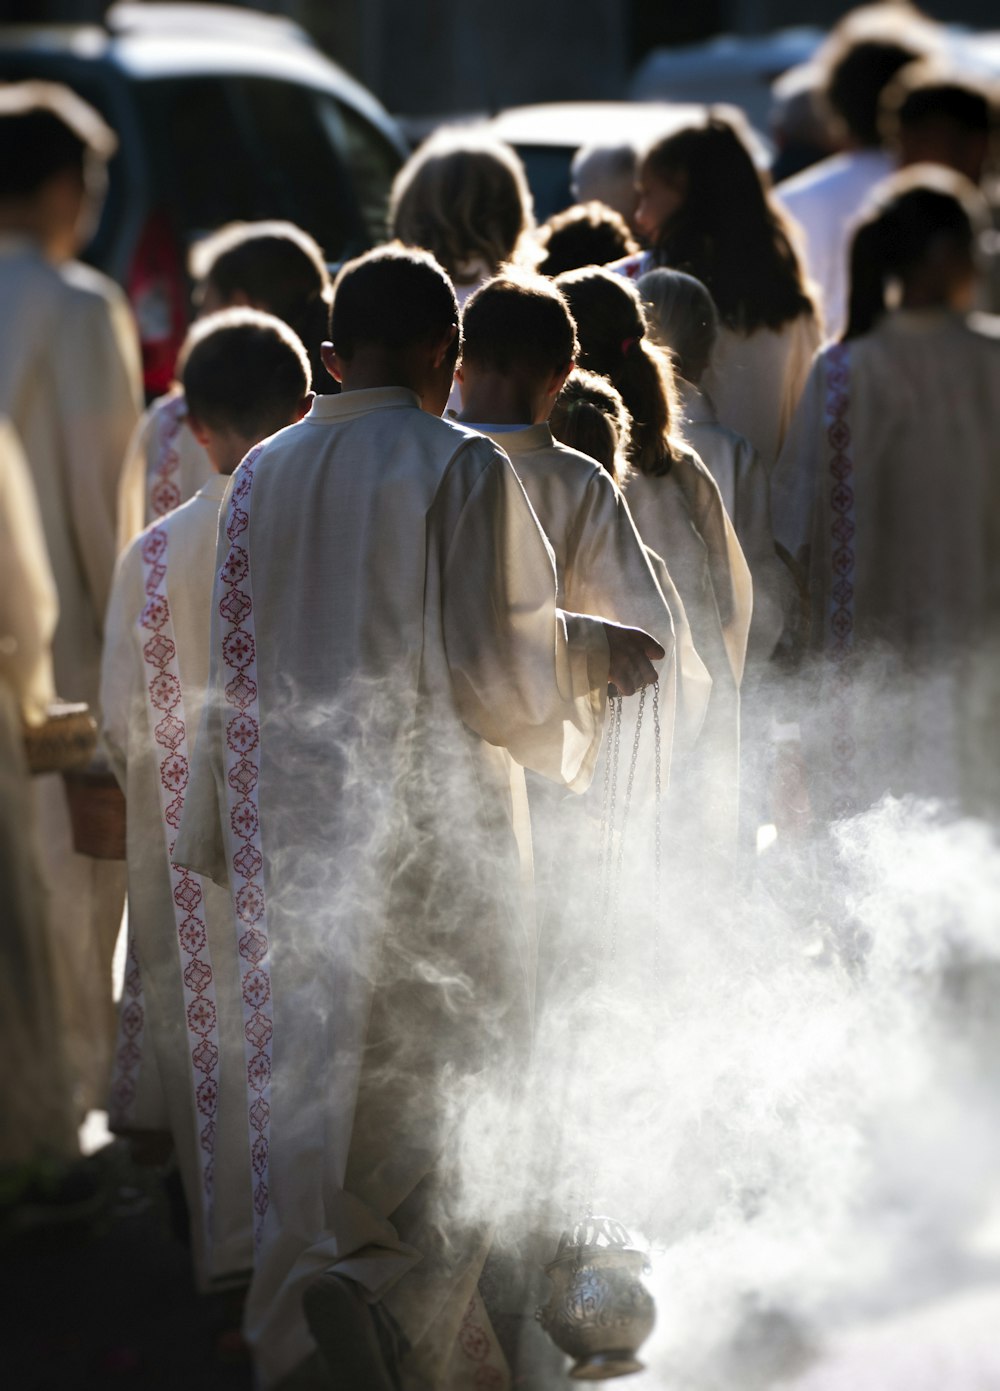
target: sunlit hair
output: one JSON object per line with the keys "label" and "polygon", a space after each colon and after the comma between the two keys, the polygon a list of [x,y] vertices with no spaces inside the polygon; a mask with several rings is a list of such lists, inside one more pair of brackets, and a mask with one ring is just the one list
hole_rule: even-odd
{"label": "sunlit hair", "polygon": [[997,120],[996,112],[984,85],[938,60],[924,59],[905,66],[882,92],[879,109],[879,125],[883,140],[888,144],[896,144],[902,131],[917,129],[927,123],[946,121],[963,132],[988,136]]}
{"label": "sunlit hair", "polygon": [[556,401],[549,422],[553,436],[563,444],[591,457],[603,467],[621,487],[625,485],[630,471],[628,462],[631,434],[630,419],[621,395],[608,379],[595,373],[574,368]]}
{"label": "sunlit hair", "polygon": [[285,322],[272,315],[245,308],[224,310],[198,321],[190,331],[181,352],[179,370],[190,415],[212,429],[230,431],[243,440],[258,441],[287,426],[311,383],[311,368],[303,343]]}
{"label": "sunlit hair", "polygon": [[668,472],[677,458],[680,442],[673,370],[668,355],[647,338],[647,322],[638,291],[622,277],[600,267],[569,272],[557,278],[556,283],[565,296],[576,321],[581,350],[579,365],[609,379],[619,392],[633,422],[628,460],[643,474],[658,475]]}
{"label": "sunlit hair", "polygon": [[466,303],[463,313],[463,363],[507,375],[526,373],[533,377],[544,376],[563,369],[576,359],[579,349],[574,321],[564,297],[551,281],[539,275],[516,268],[509,268],[477,289]]}
{"label": "sunlit hair", "polygon": [[792,243],[788,219],[770,194],[766,176],[758,170],[746,142],[731,118],[710,113],[703,124],[687,127],[658,141],[645,153],[640,175],[680,186],[684,200],[659,231],[652,251],[656,263],[685,271],[702,281],[712,294],[723,325],[747,335],[762,327],[776,329],[803,315],[815,316],[815,306],[806,286],[803,269]]}
{"label": "sunlit hair", "polygon": [[274,220],[229,224],[196,243],[189,253],[189,268],[194,279],[203,286],[210,284],[223,304],[231,304],[241,296],[253,307],[275,315],[289,325],[307,347],[317,388],[328,391],[334,385],[320,362],[320,347],[327,334],[332,288],[329,273],[320,247],[310,235],[288,221]]}
{"label": "sunlit hair", "polygon": [[646,307],[651,331],[658,344],[670,352],[677,373],[687,381],[697,384],[708,367],[717,338],[719,325],[718,313],[711,296],[702,282],[683,272],[660,268],[649,272],[639,278],[637,287]]}
{"label": "sunlit hair", "polygon": [[522,163],[514,151],[502,142],[460,130],[446,130],[436,133],[411,156],[394,180],[390,204],[391,234],[402,243],[430,251],[459,285],[477,279],[473,264],[482,261],[492,274],[505,262],[524,259],[527,254],[526,240],[535,228],[532,200]]}
{"label": "sunlit hair", "polygon": [[117,148],[117,138],[98,113],[78,95],[60,84],[40,80],[0,85],[0,198],[23,198],[36,194],[54,175],[73,170],[89,183]]}
{"label": "sunlit hair", "polygon": [[880,97],[887,85],[904,66],[916,59],[931,53],[940,47],[939,32],[935,24],[910,4],[894,0],[854,8],[836,25],[816,56],[815,62],[823,74],[822,96],[836,124],[858,145],[876,148],[880,142],[878,115]]}
{"label": "sunlit hair", "polygon": [[539,230],[539,244],[544,254],[537,270],[544,275],[554,276],[569,270],[595,265],[605,265],[640,250],[621,214],[600,201],[589,201],[566,209],[550,217]]}
{"label": "sunlit hair", "polygon": [[966,258],[972,267],[977,233],[987,220],[985,204],[974,185],[955,172],[937,165],[914,165],[898,174],[880,188],[877,199],[856,228],[850,250],[850,290],[848,324],[843,339],[849,340],[870,332],[891,308],[890,292],[894,286],[905,288],[908,279],[930,254],[949,248],[958,259]]}
{"label": "sunlit hair", "polygon": [[453,327],[458,328],[450,351],[457,357],[461,340],[460,317],[454,287],[441,265],[429,252],[396,244],[380,247],[344,264],[335,281],[330,322],[331,337],[337,353],[348,361],[360,346],[375,346],[391,353],[440,340]]}

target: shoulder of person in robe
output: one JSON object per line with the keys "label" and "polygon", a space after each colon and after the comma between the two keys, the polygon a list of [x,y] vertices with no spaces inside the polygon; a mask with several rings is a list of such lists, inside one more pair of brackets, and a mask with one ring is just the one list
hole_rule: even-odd
{"label": "shoulder of person in robe", "polygon": [[978,311],[970,314],[966,320],[966,326],[977,335],[993,342],[1000,348],[1000,315]]}
{"label": "shoulder of person in robe", "polygon": [[83,304],[99,304],[105,307],[128,308],[128,300],[120,286],[103,273],[81,262],[70,260],[57,268],[57,274],[65,286],[73,293],[74,299]]}

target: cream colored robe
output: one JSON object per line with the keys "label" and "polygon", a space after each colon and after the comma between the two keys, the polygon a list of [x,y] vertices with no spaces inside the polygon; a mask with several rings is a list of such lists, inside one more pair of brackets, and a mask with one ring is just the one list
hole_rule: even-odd
{"label": "cream colored robe", "polygon": [[[208,677],[210,624],[219,507],[229,479],[213,473],[191,499],[137,538],[120,559],[109,608],[101,687],[104,740],[127,801],[129,927],[142,978],[144,1019],[143,1054],[151,1050],[155,1089],[162,1089],[164,1119],[173,1136],[191,1218],[195,1266],[201,1283],[249,1269],[252,1263],[252,1222],[242,1048],[242,1009],[233,912],[229,892],[205,879],[198,886],[203,898],[191,911],[207,935],[207,947],[188,937],[186,910],[178,914],[175,893],[188,893],[188,883],[171,876],[168,848],[177,833],[164,815],[161,778],[183,793],[184,760],[193,748]],[[143,1059],[120,1060],[112,1093],[112,1121],[124,1130],[156,1123],[160,1117],[143,1113]],[[193,1028],[187,1018],[199,1002],[210,1003],[217,1019],[216,1030]],[[158,629],[149,609],[163,594],[170,618]],[[158,579],[150,570],[152,547],[165,570],[152,596],[147,587]],[[200,1045],[204,1036],[220,1051],[214,1069]],[[164,676],[177,678],[177,689],[150,692],[150,682],[164,683]],[[206,1082],[218,1099],[200,1097],[196,1089]],[[176,656],[165,662],[167,641],[175,643]],[[199,973],[186,991],[183,971]],[[130,1080],[139,1094],[132,1106]],[[212,1173],[202,1172],[211,1153]],[[180,739],[185,724],[187,753]]]}
{"label": "cream colored robe", "polygon": [[634,473],[627,484],[627,497],[637,527],[646,544],[665,560],[682,599],[697,652],[712,678],[712,689],[702,729],[692,754],[681,765],[675,762],[675,784],[670,797],[674,834],[695,853],[701,848],[730,857],[734,851],[739,803],[740,694],[753,602],[750,573],[716,483],[700,458],[685,450],[663,478]]}
{"label": "cream colored robe", "polygon": [[835,815],[891,792],[928,792],[960,799],[970,810],[990,810],[1000,805],[996,733],[1000,616],[1000,320],[968,320],[944,311],[897,311],[862,338],[826,349],[818,358],[771,484],[776,537],[804,566],[811,615],[810,648],[823,661],[804,694],[803,715],[815,806],[822,814]]}
{"label": "cream colored robe", "polygon": [[53,695],[50,645],[57,621],[57,601],[34,491],[19,442],[8,422],[0,420],[0,892],[4,903],[0,979],[0,1031],[4,1060],[0,1098],[0,1166],[50,1156],[72,1156],[76,1151],[76,1127],[62,1038],[56,1023],[52,965],[45,926],[47,909],[34,816],[31,780],[24,759],[23,724],[41,722]]}
{"label": "cream colored robe", "polygon": [[747,335],[725,327],[720,328],[712,360],[700,383],[703,391],[711,398],[721,423],[751,441],[768,472],[774,467],[785,434],[805,384],[813,358],[822,340],[819,323],[812,314],[803,314],[776,330],[762,327]]}
{"label": "cream colored robe", "polygon": [[147,526],[193,496],[212,475],[212,466],[207,454],[190,429],[184,393],[179,388],[153,402],[142,416],[130,441],[119,485],[118,516],[118,542],[120,551]]}
{"label": "cream colored robe", "polygon": [[[122,460],[140,411],[141,373],[138,346],[127,302],[117,286],[92,269],[75,263],[54,267],[27,240],[0,240],[0,320],[4,325],[4,346],[0,354],[0,412],[9,416],[22,441],[35,486],[60,608],[52,649],[57,693],[61,698],[97,706],[103,623],[116,556],[116,496]],[[58,979],[59,1015],[75,1077],[80,1112],[104,1104],[114,1033],[111,961],[124,899],[124,866],[75,855],[62,779],[52,776],[34,780],[46,876],[51,894],[51,948]]]}
{"label": "cream colored robe", "polygon": [[772,653],[782,631],[784,613],[791,599],[792,578],[775,551],[770,502],[770,482],[760,457],[749,440],[721,423],[711,399],[694,385],[678,378],[678,387],[683,415],[683,435],[716,480],[726,510],[731,520],[753,580],[753,610],[748,648],[749,658],[764,661]]}
{"label": "cream colored robe", "polygon": [[466,1358],[459,1337],[489,1240],[489,1218],[463,1190],[448,1139],[454,1119],[488,1082],[501,1098],[521,1071],[530,1033],[536,943],[521,901],[527,845],[522,764],[582,790],[590,780],[601,737],[609,665],[602,625],[557,611],[554,561],[511,465],[490,441],[422,412],[412,392],[389,388],[319,398],[304,421],[277,435],[237,470],[220,541],[211,691],[197,745],[176,857],[235,891],[245,973],[250,1108],[260,1246],[245,1319],[260,1375],[271,1386],[313,1347],[301,1314],[302,1290],[331,1266],[386,1302],[411,1340],[407,1386],[472,1385],[480,1364]]}

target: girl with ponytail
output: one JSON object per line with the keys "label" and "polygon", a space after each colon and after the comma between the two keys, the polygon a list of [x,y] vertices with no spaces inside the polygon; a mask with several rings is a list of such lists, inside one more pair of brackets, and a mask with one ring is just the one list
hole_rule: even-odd
{"label": "girl with ponytail", "polygon": [[691,798],[674,799],[674,804],[700,808],[687,827],[702,851],[708,846],[728,857],[735,852],[738,806],[739,698],[752,605],[750,573],[717,486],[708,470],[680,436],[673,371],[668,355],[649,337],[644,309],[635,288],[624,278],[600,267],[565,273],[555,279],[577,323],[581,368],[607,377],[618,391],[631,417],[630,476],[623,486],[642,541],[664,561],[684,607],[697,653],[712,677],[713,687],[704,724],[685,777],[690,779]]}
{"label": "girl with ponytail", "polygon": [[[332,286],[322,251],[312,237],[293,224],[279,220],[230,224],[197,243],[190,255],[190,271],[196,283],[195,302],[201,316],[231,307],[248,307],[272,314],[288,325],[301,339],[310,361],[314,390],[333,394],[340,389],[323,365],[320,348],[327,335]],[[184,395],[178,385],[150,406],[137,426],[124,466],[119,487],[119,548],[123,547],[147,525],[192,497],[213,471],[207,455],[188,427]]]}
{"label": "girl with ponytail", "polygon": [[771,194],[767,177],[757,168],[750,147],[750,137],[736,112],[715,107],[702,124],[689,126],[661,139],[649,149],[639,165],[637,222],[650,243],[646,255],[619,263],[618,269],[633,278],[661,266],[696,276],[709,290],[718,310],[721,329],[705,383],[716,404],[722,423],[750,439],[768,468],[772,466],[820,340],[819,321],[789,221]]}
{"label": "girl with ponytail", "polygon": [[[971,313],[976,277],[975,242],[985,211],[978,192],[959,175],[941,167],[915,166],[891,178],[856,230],[851,250],[849,320],[843,340],[818,356],[771,483],[776,540],[799,562],[809,610],[809,644],[837,669],[840,693],[870,644],[879,646],[877,684],[866,690],[865,720],[853,725],[846,705],[812,732],[816,798],[836,811],[831,787],[849,788],[852,805],[861,806],[886,790],[958,797],[972,811],[1000,807],[1000,762],[995,731],[982,722],[1000,697],[995,653],[984,640],[1000,626],[1000,323]],[[968,675],[989,655],[990,663],[973,686]],[[933,675],[934,705],[924,703]]]}

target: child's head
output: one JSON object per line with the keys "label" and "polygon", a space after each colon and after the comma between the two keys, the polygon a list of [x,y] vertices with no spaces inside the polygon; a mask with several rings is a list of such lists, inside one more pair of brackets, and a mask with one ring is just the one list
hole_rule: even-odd
{"label": "child's head", "polygon": [[286,323],[272,315],[249,309],[229,309],[205,317],[192,327],[181,353],[180,368],[191,426],[220,473],[232,472],[249,447],[299,419],[310,406],[311,368],[303,344]]}
{"label": "child's head", "polygon": [[978,229],[987,221],[984,202],[975,187],[959,175],[938,165],[918,165],[901,172],[881,187],[876,202],[856,228],[851,248],[849,317],[845,340],[869,333],[895,302],[910,307],[969,309],[976,278],[975,248]]}
{"label": "child's head", "polygon": [[335,281],[330,319],[331,340],[325,358],[328,368],[340,377],[363,357],[384,379],[381,385],[411,385],[421,396],[425,410],[441,415],[449,395],[461,340],[460,317],[454,287],[439,262],[428,252],[391,243],[344,264]]}
{"label": "child's head", "polygon": [[660,262],[686,271],[703,281],[713,296],[723,324],[747,334],[763,326],[774,328],[814,310],[784,214],[770,196],[765,176],[758,169],[739,118],[728,112],[710,111],[704,123],[683,128],[652,145],[641,162],[639,179],[640,201],[637,217],[652,242]]}
{"label": "child's head", "polygon": [[54,83],[31,81],[0,86],[0,221],[21,220],[26,230],[36,231],[49,253],[59,260],[73,256],[88,235],[90,218],[96,211],[104,190],[106,164],[117,146],[116,137],[95,110],[69,89]]}
{"label": "child's head", "polygon": [[574,156],[571,166],[571,186],[574,199],[581,204],[598,201],[618,212],[631,227],[636,207],[636,185],[637,152],[632,144],[616,145],[592,145],[580,148]]}
{"label": "child's head", "polygon": [[483,262],[491,273],[516,256],[534,227],[532,201],[523,166],[513,150],[501,142],[462,131],[442,131],[431,137],[405,164],[394,181],[390,205],[391,234],[404,244],[430,251],[458,284],[478,279],[474,263]]}
{"label": "child's head", "polygon": [[925,60],[905,66],[882,94],[880,106],[880,127],[885,143],[897,149],[902,166],[918,163],[935,163],[951,168],[977,184],[983,176],[996,118],[987,90],[934,60]]}
{"label": "child's head", "polygon": [[550,281],[538,275],[510,270],[485,283],[471,296],[463,311],[463,374],[493,374],[522,380],[526,386],[536,388],[568,373],[579,351],[575,323],[563,295]]}
{"label": "child's head", "polygon": [[593,201],[577,205],[551,216],[539,231],[539,243],[545,255],[537,268],[541,274],[553,277],[566,271],[594,265],[604,265],[637,252],[639,248],[621,214],[600,202]]}
{"label": "child's head", "polygon": [[876,148],[881,144],[878,115],[880,98],[887,85],[906,64],[933,51],[939,41],[935,25],[909,4],[891,1],[852,8],[834,28],[815,60],[823,75],[823,98],[833,122],[837,144],[855,148]]}
{"label": "child's head", "polygon": [[642,275],[637,282],[637,288],[646,308],[651,330],[657,342],[670,352],[677,375],[696,385],[708,368],[717,337],[719,322],[716,307],[706,287],[694,277],[683,272],[659,268]]}
{"label": "child's head", "polygon": [[198,242],[190,254],[190,270],[199,287],[201,312],[209,313],[226,307],[251,307],[274,315],[290,326],[306,347],[318,386],[322,389],[324,378],[319,353],[327,331],[331,283],[321,249],[312,237],[288,221],[267,221],[251,223],[231,224]]}
{"label": "child's head", "polygon": [[607,378],[576,368],[570,375],[557,398],[550,417],[550,426],[555,439],[597,460],[621,487],[627,479],[631,424],[628,413],[620,394]]}
{"label": "child's head", "polygon": [[600,267],[570,272],[557,278],[556,283],[564,295],[577,324],[581,366],[609,379],[620,393],[633,423],[629,461],[644,474],[667,473],[674,459],[672,438],[677,418],[673,372],[667,355],[647,340],[647,322],[637,290],[622,277]]}

